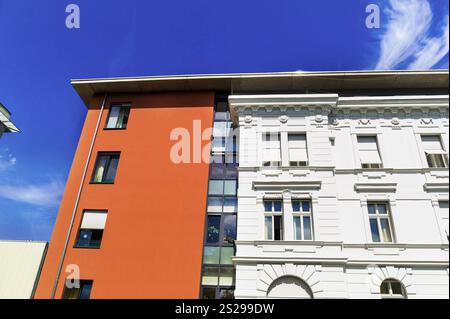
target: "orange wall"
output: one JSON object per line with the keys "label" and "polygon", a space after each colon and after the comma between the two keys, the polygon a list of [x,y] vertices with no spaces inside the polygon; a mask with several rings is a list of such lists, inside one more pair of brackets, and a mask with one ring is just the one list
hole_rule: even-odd
{"label": "orange wall", "polygon": [[[173,128],[182,127],[188,129],[192,135],[193,120],[201,120],[203,129],[212,125],[214,93],[169,93],[137,95],[111,96],[104,111],[78,208],[55,298],[61,298],[68,264],[75,264],[80,267],[81,279],[94,280],[91,298],[199,298],[199,293],[209,165],[205,163],[199,164],[173,164],[170,159],[170,150],[175,142],[169,140]],[[103,97],[96,97],[90,106],[63,197],[36,294],[36,298],[50,298],[59,262],[82,175]],[[73,249],[82,215],[85,209],[104,209],[109,211],[101,249]],[[121,151],[115,185],[89,185],[98,151]],[[132,102],[132,107],[127,129],[114,131],[104,130],[110,102]]]}

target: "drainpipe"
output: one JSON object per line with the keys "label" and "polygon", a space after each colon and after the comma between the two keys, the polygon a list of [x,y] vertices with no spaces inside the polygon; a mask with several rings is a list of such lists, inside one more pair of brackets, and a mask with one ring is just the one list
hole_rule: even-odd
{"label": "drainpipe", "polygon": [[70,223],[65,242],[63,250],[61,256],[58,268],[56,277],[52,291],[51,295],[51,299],[55,298],[58,282],[61,274],[62,268],[67,250],[73,226],[76,213],[80,199],[84,183],[87,173],[88,166],[91,158],[93,149],[100,125],[101,119],[106,103],[109,94],[105,94],[104,97],[98,118],[94,134],[91,143],[87,159],[85,165],[81,181],[80,183],[76,200],[73,210]]}

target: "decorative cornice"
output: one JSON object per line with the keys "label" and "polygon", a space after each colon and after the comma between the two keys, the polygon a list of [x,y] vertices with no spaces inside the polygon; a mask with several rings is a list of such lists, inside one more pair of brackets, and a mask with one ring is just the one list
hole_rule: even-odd
{"label": "decorative cornice", "polygon": [[271,180],[265,181],[253,181],[253,188],[257,190],[286,190],[284,189],[293,190],[320,190],[322,182],[320,181],[275,181]]}
{"label": "decorative cornice", "polygon": [[397,188],[397,183],[355,183],[355,191],[360,192],[375,192],[380,193],[395,192]]}
{"label": "decorative cornice", "polygon": [[447,182],[428,182],[424,184],[424,190],[427,192],[444,192],[448,193],[449,191],[449,183]]}

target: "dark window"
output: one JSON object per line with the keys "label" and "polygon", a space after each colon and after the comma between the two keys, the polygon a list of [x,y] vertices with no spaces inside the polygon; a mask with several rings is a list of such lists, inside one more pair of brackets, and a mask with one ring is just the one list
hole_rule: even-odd
{"label": "dark window", "polygon": [[79,248],[100,248],[103,234],[103,230],[101,229],[80,229],[77,239],[76,243],[76,247]]}
{"label": "dark window", "polygon": [[95,166],[94,171],[92,178],[92,183],[114,183],[117,171],[120,154],[118,153],[99,153]]}
{"label": "dark window", "polygon": [[72,287],[68,288],[68,285],[76,285],[70,281],[67,281],[66,284],[63,295],[63,299],[90,299],[91,292],[93,284],[93,281],[89,280],[81,280],[79,283],[79,287]]}
{"label": "dark window", "polygon": [[112,105],[109,113],[108,118],[106,125],[106,129],[126,129],[128,121],[131,106],[128,104],[118,104],[116,105]]}
{"label": "dark window", "polygon": [[206,241],[211,244],[213,243],[217,243],[219,240],[220,236],[220,232],[221,216],[215,215],[209,215],[208,218],[207,233],[207,237]]}
{"label": "dark window", "polygon": [[428,164],[430,168],[446,168],[449,166],[448,163],[448,159],[446,155],[444,154],[428,154],[427,152],[426,156]]}
{"label": "dark window", "polygon": [[283,240],[283,235],[282,220],[282,216],[274,216],[274,240]]}
{"label": "dark window", "polygon": [[216,299],[216,288],[208,287],[204,287],[202,290],[202,299]]}
{"label": "dark window", "polygon": [[237,220],[237,216],[235,215],[224,215],[223,218],[223,231],[222,238],[223,243],[226,243],[233,244],[236,239],[237,231],[236,233]]}

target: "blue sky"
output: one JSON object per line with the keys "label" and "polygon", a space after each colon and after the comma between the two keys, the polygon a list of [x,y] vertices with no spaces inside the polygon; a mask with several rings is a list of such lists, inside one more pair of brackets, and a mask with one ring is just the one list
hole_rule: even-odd
{"label": "blue sky", "polygon": [[[206,73],[383,69],[417,69],[448,68],[448,2],[443,0],[353,0],[349,1],[321,0],[308,1],[290,0],[269,1],[207,0],[132,0],[122,1],[100,0],[0,0],[0,101],[12,111],[14,121],[21,129],[23,133],[6,135],[0,141],[0,239],[49,240],[59,204],[86,113],[85,107],[70,85],[70,79],[77,78]],[[65,27],[66,16],[65,7],[71,3],[77,4],[81,11],[81,29],[70,30]],[[381,10],[380,28],[367,29],[365,21],[367,16],[366,7],[370,4],[377,4]]]}

